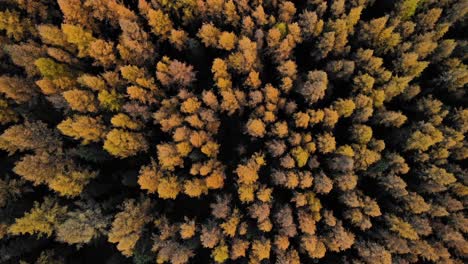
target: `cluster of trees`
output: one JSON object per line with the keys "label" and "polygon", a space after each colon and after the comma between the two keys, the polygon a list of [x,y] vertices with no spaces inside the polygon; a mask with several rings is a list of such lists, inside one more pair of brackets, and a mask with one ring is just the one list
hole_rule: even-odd
{"label": "cluster of trees", "polygon": [[464,212],[468,194],[467,149],[468,116],[466,87],[468,83],[467,42],[464,38],[468,1],[459,0],[410,0],[388,1],[358,0],[264,0],[134,0],[0,0],[0,262],[21,263],[82,263],[90,255],[104,263],[289,263],[431,263],[462,264],[468,256],[468,221]]}

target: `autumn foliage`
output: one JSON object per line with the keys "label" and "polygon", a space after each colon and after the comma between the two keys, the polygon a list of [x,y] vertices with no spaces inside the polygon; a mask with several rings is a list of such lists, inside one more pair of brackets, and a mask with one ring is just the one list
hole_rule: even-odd
{"label": "autumn foliage", "polygon": [[299,264],[304,263],[404,264],[415,263],[465,264],[468,254],[466,206],[468,194],[467,161],[468,104],[466,90],[468,83],[466,24],[468,1],[458,0],[408,0],[386,1],[364,0],[59,0],[0,0],[0,263],[253,263]]}

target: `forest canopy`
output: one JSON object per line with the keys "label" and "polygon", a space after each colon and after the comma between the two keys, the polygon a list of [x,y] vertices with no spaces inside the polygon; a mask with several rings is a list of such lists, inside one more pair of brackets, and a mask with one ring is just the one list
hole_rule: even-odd
{"label": "forest canopy", "polygon": [[0,0],[0,263],[42,264],[59,263],[168,263],[172,264],[199,263],[299,264],[304,263],[397,264],[424,263],[461,264],[468,261],[468,220],[465,206],[468,202],[468,149],[467,42],[466,38],[468,1],[460,0],[141,0]]}

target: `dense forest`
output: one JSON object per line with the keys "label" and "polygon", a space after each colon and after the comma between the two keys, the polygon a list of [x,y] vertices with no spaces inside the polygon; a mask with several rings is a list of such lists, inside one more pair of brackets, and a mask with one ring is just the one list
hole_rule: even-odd
{"label": "dense forest", "polygon": [[435,263],[460,264],[468,262],[468,220],[465,207],[468,202],[468,146],[465,135],[468,131],[468,68],[468,43],[466,39],[468,0],[27,0],[0,0],[0,263],[40,264],[199,263],[299,264],[304,263],[381,264]]}

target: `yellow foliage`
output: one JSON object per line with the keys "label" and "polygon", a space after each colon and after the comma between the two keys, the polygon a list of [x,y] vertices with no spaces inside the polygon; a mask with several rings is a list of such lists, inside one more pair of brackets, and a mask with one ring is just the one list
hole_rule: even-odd
{"label": "yellow foliage", "polygon": [[199,37],[206,47],[213,47],[217,46],[218,38],[219,40],[220,31],[214,25],[210,23],[211,24],[203,24],[201,28],[199,30],[197,35]]}
{"label": "yellow foliage", "polygon": [[70,43],[76,45],[79,51],[78,56],[81,57],[87,56],[89,51],[89,47],[91,43],[95,40],[92,35],[91,32],[85,31],[82,27],[69,24],[62,24],[62,30],[66,37],[66,40]]}
{"label": "yellow foliage", "polygon": [[338,148],[335,152],[336,154],[345,155],[343,156],[353,157],[354,155],[354,151],[351,146],[348,145],[344,145],[339,147]]}
{"label": "yellow foliage", "polygon": [[226,261],[229,257],[229,251],[227,246],[223,243],[221,243],[213,249],[211,255],[215,262],[218,263],[222,263]]}
{"label": "yellow foliage", "polygon": [[158,36],[164,39],[168,38],[173,27],[172,21],[170,20],[169,16],[159,9],[157,10],[149,9],[147,15],[148,23],[151,27],[153,33]]}
{"label": "yellow foliage", "polygon": [[3,74],[0,78],[0,94],[4,94],[6,98],[12,99],[19,104],[27,102],[31,100],[35,95],[35,91],[31,87],[31,83],[24,78],[14,77],[10,77]]}
{"label": "yellow foliage", "polygon": [[39,58],[34,61],[34,64],[37,68],[43,77],[44,77],[51,80],[55,80],[61,78],[68,78],[73,76],[73,75],[69,67],[68,67],[64,64],[59,63],[55,62],[55,60],[48,58]]}
{"label": "yellow foliage", "polygon": [[194,220],[189,221],[185,220],[187,221],[181,224],[179,233],[180,233],[182,239],[187,239],[191,238],[195,235],[196,229],[196,224]]}
{"label": "yellow foliage", "polygon": [[420,125],[416,131],[412,133],[408,139],[406,147],[407,150],[412,150],[425,151],[429,149],[433,145],[443,140],[443,134],[436,128],[432,124],[428,123],[425,123]]}
{"label": "yellow foliage", "polygon": [[190,142],[193,146],[198,148],[202,146],[207,140],[207,135],[205,131],[193,131],[190,135]]}
{"label": "yellow foliage", "polygon": [[333,128],[338,121],[339,117],[339,116],[338,112],[332,109],[327,108],[323,110],[324,114],[323,123],[324,126],[331,128]]}
{"label": "yellow foliage", "polygon": [[89,181],[97,176],[97,172],[83,171],[72,171],[65,173],[60,173],[56,175],[52,178],[48,184],[50,188],[58,193],[63,196],[74,197],[81,194],[84,187]]}
{"label": "yellow foliage", "polygon": [[194,114],[185,118],[185,121],[189,123],[192,127],[199,129],[200,129],[205,125],[204,121],[201,120],[198,115]]}
{"label": "yellow foliage", "polygon": [[46,78],[44,79],[38,80],[35,82],[36,84],[40,89],[42,93],[46,95],[50,95],[55,94],[59,92],[59,88],[54,84],[53,80],[51,80]]}
{"label": "yellow foliage", "polygon": [[360,144],[367,144],[372,138],[373,133],[371,127],[364,125],[354,125],[351,129],[352,137],[354,140]]}
{"label": "yellow foliage", "polygon": [[46,197],[42,203],[35,202],[33,207],[29,213],[25,213],[23,217],[15,219],[15,223],[14,223],[9,227],[8,232],[13,235],[28,234],[32,235],[36,234],[40,237],[43,235],[50,237],[54,231],[55,227],[66,214],[67,208],[59,205],[53,200],[50,198]]}
{"label": "yellow foliage", "polygon": [[317,198],[314,192],[307,192],[306,195],[307,202],[309,206],[310,211],[314,213],[314,219],[315,221],[319,221],[320,219],[321,218],[319,213],[322,207],[320,200]]}
{"label": "yellow foliage", "polygon": [[172,135],[174,142],[180,142],[186,140],[186,138],[188,138],[190,131],[186,126],[182,126],[175,129]]}
{"label": "yellow foliage", "polygon": [[288,248],[290,244],[289,240],[287,236],[278,235],[274,237],[276,238],[275,239],[274,243],[277,249],[284,251]]}
{"label": "yellow foliage", "polygon": [[101,118],[96,118],[85,116],[76,115],[71,118],[70,117],[58,124],[57,127],[63,134],[74,138],[75,139],[82,139],[82,144],[87,144],[91,142],[98,142],[104,137],[105,133],[105,127],[102,123]]}
{"label": "yellow foliage", "polygon": [[299,147],[294,148],[291,152],[291,154],[295,160],[298,168],[305,166],[309,158],[309,153],[299,146]]}
{"label": "yellow foliage", "polygon": [[171,171],[175,169],[175,167],[182,167],[183,165],[183,160],[180,156],[175,145],[166,143],[167,144],[159,144],[157,147],[158,159],[162,169],[169,170]]}
{"label": "yellow foliage", "polygon": [[276,119],[276,118],[275,114],[271,111],[266,111],[264,114],[263,121],[267,123],[271,123],[275,121]]}
{"label": "yellow foliage", "polygon": [[181,142],[178,142],[180,143],[176,144],[177,151],[180,155],[182,157],[186,157],[192,150],[193,149],[191,144],[189,142],[185,141]]}
{"label": "yellow foliage", "polygon": [[208,189],[204,181],[200,179],[193,179],[189,180],[186,180],[184,184],[184,193],[191,197],[199,197],[203,194],[207,194],[208,193]]}
{"label": "yellow foliage", "polygon": [[250,71],[248,76],[246,80],[245,81],[245,85],[247,85],[251,87],[256,89],[256,88],[260,87],[261,83],[261,80],[259,76],[259,72],[255,71]]}
{"label": "yellow foliage", "polygon": [[222,90],[231,89],[232,85],[232,84],[231,80],[223,78],[219,78],[219,80],[218,78],[216,84],[220,90]]}
{"label": "yellow foliage", "polygon": [[259,119],[250,119],[247,123],[246,125],[247,131],[248,134],[254,137],[260,137],[260,138],[264,136],[266,132],[265,128],[265,124]]}
{"label": "yellow foliage", "polygon": [[111,118],[111,122],[114,127],[123,128],[134,130],[137,130],[141,128],[142,126],[143,125],[139,122],[134,120],[127,115],[122,113],[118,113],[120,114],[115,115]]}
{"label": "yellow foliage", "polygon": [[309,110],[308,113],[310,117],[309,123],[312,124],[317,124],[323,121],[324,117],[324,111],[322,110]]}
{"label": "yellow foliage", "polygon": [[328,133],[324,133],[318,136],[316,141],[319,152],[323,153],[324,154],[330,153],[334,151],[336,147],[336,143],[335,139],[332,134]]}
{"label": "yellow foliage", "polygon": [[282,121],[284,122],[276,122],[273,127],[272,130],[272,131],[276,136],[280,138],[284,138],[284,137],[288,136],[289,132],[289,131],[288,127],[287,122]]}
{"label": "yellow foliage", "polygon": [[194,175],[201,174],[199,175],[205,176],[209,174],[213,170],[214,166],[213,160],[209,160],[209,161],[203,164],[199,164],[199,166],[192,166],[193,169],[197,168],[195,169],[199,170],[197,172],[192,175]]}
{"label": "yellow foliage", "polygon": [[176,30],[172,29],[170,33],[169,40],[178,50],[181,50],[185,48],[188,38],[188,34],[183,30]]}
{"label": "yellow foliage", "polygon": [[235,209],[233,214],[223,223],[219,226],[223,229],[223,233],[229,237],[234,237],[236,233],[237,227],[240,222],[239,214],[238,213],[237,209]]}
{"label": "yellow foliage", "polygon": [[41,38],[42,42],[53,45],[61,47],[67,47],[68,43],[67,43],[65,34],[57,27],[49,24],[42,24],[38,26],[37,25],[38,32]]}
{"label": "yellow foliage", "polygon": [[372,93],[372,97],[374,106],[377,108],[381,107],[386,99],[385,94],[386,93],[382,90],[373,90]]}
{"label": "yellow foliage", "polygon": [[193,97],[189,98],[181,104],[181,110],[183,113],[187,113],[191,114],[196,112],[199,108],[201,106],[201,102],[199,102],[197,98]]}
{"label": "yellow foliage", "polygon": [[135,203],[134,199],[125,201],[123,211],[117,213],[113,222],[112,227],[108,235],[108,241],[112,243],[117,243],[117,249],[122,252],[122,254],[128,257],[133,255],[133,249],[139,239],[145,224],[151,221],[151,217],[149,216],[149,212],[151,205],[149,198],[140,203]]}
{"label": "yellow foliage", "polygon": [[146,166],[142,166],[139,173],[138,184],[141,186],[139,187],[143,190],[147,190],[149,194],[150,193],[155,193],[157,190],[159,183],[159,179],[163,176],[161,172],[161,171],[156,168],[156,164],[153,160],[150,165]]}
{"label": "yellow foliage", "polygon": [[0,98],[0,124],[3,125],[4,125],[10,122],[14,122],[18,121],[18,118],[15,112],[9,106],[7,101]]}
{"label": "yellow foliage", "polygon": [[333,109],[337,111],[340,116],[347,117],[351,116],[355,108],[355,105],[353,101],[348,99],[348,100],[339,99],[333,103]]}
{"label": "yellow foliage", "polygon": [[203,153],[209,157],[214,157],[218,154],[219,144],[216,143],[212,141],[208,141],[207,143],[202,146],[201,151]]}
{"label": "yellow foliage", "polygon": [[268,219],[267,219],[263,221],[259,223],[258,224],[259,231],[260,230],[264,232],[270,232],[272,230],[273,226],[272,222]]}
{"label": "yellow foliage", "polygon": [[319,259],[324,257],[326,252],[326,249],[324,243],[320,241],[319,242],[315,236],[308,235],[306,235],[301,237],[301,245],[305,250],[310,257]]}
{"label": "yellow foliage", "polygon": [[7,9],[4,11],[0,11],[0,30],[5,30],[7,36],[16,40],[16,41],[20,41],[24,36],[27,31],[31,29],[30,21],[26,19],[22,20],[19,13],[15,11],[11,11]]}
{"label": "yellow foliage", "polygon": [[219,103],[217,98],[213,91],[207,90],[209,91],[204,90],[202,96],[203,102],[209,107],[214,110],[217,110],[219,107]]}
{"label": "yellow foliage", "polygon": [[148,144],[145,138],[141,133],[129,132],[124,130],[118,129],[112,129],[107,135],[104,144],[103,148],[111,154],[115,156],[120,158],[124,158],[135,155],[140,152],[145,152],[148,148]]}
{"label": "yellow foliage", "polygon": [[98,99],[101,106],[105,109],[112,111],[118,111],[121,109],[123,96],[115,91],[116,90],[111,90],[110,92],[106,90],[101,90],[98,94]]}
{"label": "yellow foliage", "polygon": [[239,235],[244,236],[247,234],[248,230],[248,224],[245,222],[241,222],[238,228],[238,231]]}
{"label": "yellow foliage", "polygon": [[296,127],[301,128],[306,128],[308,127],[310,118],[308,114],[306,113],[301,112],[297,112],[295,113],[294,114],[294,118]]}
{"label": "yellow foliage", "polygon": [[169,177],[164,177],[160,179],[157,191],[158,192],[158,196],[163,199],[175,199],[181,190],[181,187],[178,181],[176,176],[167,176]]}
{"label": "yellow foliage", "polygon": [[387,217],[387,221],[389,222],[390,226],[390,230],[391,230],[398,233],[401,237],[412,240],[416,240],[420,238],[419,237],[417,233],[410,224],[401,219],[396,216],[392,215],[391,215]]}
{"label": "yellow foliage", "polygon": [[230,50],[234,49],[236,44],[237,38],[235,34],[231,32],[222,32],[219,37],[219,38],[218,42],[219,48],[230,51]]}
{"label": "yellow foliage", "polygon": [[95,112],[98,110],[97,105],[94,94],[91,92],[83,90],[75,89],[76,90],[71,90],[63,92],[63,96],[70,106],[72,110],[74,110],[82,112]]}
{"label": "yellow foliage", "polygon": [[231,254],[231,259],[235,260],[241,257],[245,257],[246,255],[246,250],[247,250],[249,246],[249,242],[244,240],[238,239],[234,239],[232,242],[230,256]]}
{"label": "yellow foliage", "polygon": [[268,188],[262,187],[257,191],[257,199],[263,202],[268,202],[270,201],[272,197],[272,193],[273,189],[272,188]]}
{"label": "yellow foliage", "polygon": [[228,72],[228,68],[226,62],[222,59],[218,58],[214,58],[211,70],[214,75],[214,79],[216,80],[222,78],[228,80],[230,79],[230,75]]}
{"label": "yellow foliage", "polygon": [[103,90],[106,88],[106,84],[105,82],[102,78],[95,76],[87,74],[85,74],[78,77],[77,82],[84,86],[85,86],[90,89],[97,91]]}
{"label": "yellow foliage", "polygon": [[139,87],[137,86],[131,86],[127,87],[127,93],[129,97],[133,100],[137,100],[145,104],[149,103],[153,103],[156,102],[155,97],[154,99],[154,94],[147,90]]}
{"label": "yellow foliage", "polygon": [[238,165],[236,172],[239,177],[239,182],[245,184],[250,184],[254,183],[258,180],[258,176],[259,177],[257,172],[259,168],[256,163],[251,162],[246,165]]}
{"label": "yellow foliage", "polygon": [[293,171],[289,171],[287,174],[287,182],[285,183],[285,187],[292,189],[296,188],[299,184],[299,178],[297,174]]}
{"label": "yellow foliage", "polygon": [[254,153],[249,161],[248,160],[246,164],[241,164],[237,166],[236,172],[239,178],[238,177],[238,182],[242,184],[249,185],[255,183],[259,177],[257,173],[261,166],[265,165],[264,155],[260,153]]}
{"label": "yellow foliage", "polygon": [[102,66],[107,68],[115,64],[116,60],[116,57],[114,53],[114,46],[112,42],[109,42],[100,39],[93,41],[89,46],[88,50],[88,54],[96,60],[95,65],[102,65]]}
{"label": "yellow foliage", "polygon": [[268,259],[270,256],[271,245],[269,240],[264,239],[262,240],[254,240],[252,243],[252,258],[253,256],[256,260],[260,261],[264,259]]}
{"label": "yellow foliage", "polygon": [[313,142],[309,142],[305,144],[305,149],[307,152],[312,154],[313,153],[316,151],[316,144]]}
{"label": "yellow foliage", "polygon": [[234,92],[230,89],[226,89],[221,91],[222,100],[221,109],[224,111],[228,112],[229,115],[231,115],[237,110],[240,108],[239,102]]}
{"label": "yellow foliage", "polygon": [[223,187],[224,185],[224,173],[221,171],[214,171],[214,172],[210,174],[211,175],[205,178],[206,184],[206,186],[210,189],[219,189]]}
{"label": "yellow foliage", "polygon": [[300,210],[298,213],[298,217],[299,227],[302,232],[302,233],[307,234],[311,234],[309,235],[315,234],[316,230],[316,222],[313,217],[313,215],[303,210]]}
{"label": "yellow foliage", "polygon": [[239,184],[238,190],[239,198],[243,203],[250,202],[254,201],[255,197],[254,195],[255,189],[255,185],[253,185],[241,184],[240,186]]}

